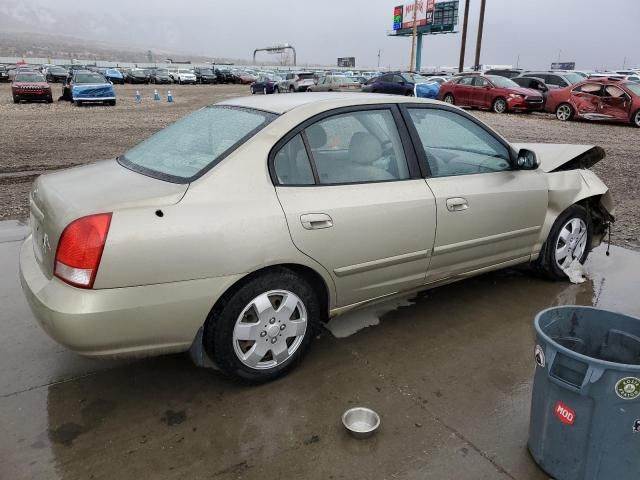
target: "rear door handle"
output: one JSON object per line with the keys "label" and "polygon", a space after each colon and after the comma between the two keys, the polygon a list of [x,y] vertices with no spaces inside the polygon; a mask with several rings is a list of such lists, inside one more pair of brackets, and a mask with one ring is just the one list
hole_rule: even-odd
{"label": "rear door handle", "polygon": [[332,218],[328,215],[323,213],[312,213],[310,214],[305,214],[301,215],[300,220],[303,227],[308,230],[321,229],[329,228],[333,226],[333,222]]}
{"label": "rear door handle", "polygon": [[468,203],[466,199],[461,197],[454,197],[446,200],[446,205],[448,210],[452,212],[461,211],[468,209],[469,207]]}

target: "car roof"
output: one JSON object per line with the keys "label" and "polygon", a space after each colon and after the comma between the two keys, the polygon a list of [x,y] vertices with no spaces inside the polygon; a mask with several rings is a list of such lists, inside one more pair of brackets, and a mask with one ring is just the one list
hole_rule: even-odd
{"label": "car roof", "polygon": [[296,108],[315,103],[322,103],[326,110],[348,106],[379,104],[408,103],[439,103],[432,100],[412,97],[406,97],[393,95],[353,92],[355,93],[341,92],[308,92],[302,93],[279,95],[260,95],[228,99],[215,105],[225,105],[256,109],[279,114],[283,114]]}

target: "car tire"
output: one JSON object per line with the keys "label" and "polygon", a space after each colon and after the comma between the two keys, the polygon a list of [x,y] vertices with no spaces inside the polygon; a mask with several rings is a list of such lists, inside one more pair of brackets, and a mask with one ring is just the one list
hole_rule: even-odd
{"label": "car tire", "polygon": [[263,89],[263,95],[267,95],[267,89],[265,86]]}
{"label": "car tire", "polygon": [[455,105],[455,100],[454,96],[450,93],[449,93],[444,96],[443,101],[452,105]]}
{"label": "car tire", "polygon": [[[593,229],[590,216],[586,209],[579,205],[572,205],[559,216],[554,223],[538,257],[534,264],[537,271],[548,278],[555,280],[567,280],[567,275],[562,267],[566,268],[575,258],[583,265],[590,252],[593,234]],[[567,255],[563,256],[565,252],[563,248],[568,250]]]}
{"label": "car tire", "polygon": [[256,93],[254,87],[252,87],[254,86],[250,87],[250,93],[253,95],[257,94]]}
{"label": "car tire", "polygon": [[405,93],[405,96],[410,97],[416,96],[415,95],[413,90],[410,90]]}
{"label": "car tire", "polygon": [[556,109],[556,118],[561,121],[569,121],[573,119],[575,112],[572,106],[568,103],[561,103]]}
{"label": "car tire", "polygon": [[47,103],[53,103],[53,97],[50,95],[49,95],[46,100]]}
{"label": "car tire", "polygon": [[13,102],[14,104],[18,104],[20,101],[18,97],[17,96],[13,96]]}
{"label": "car tire", "polygon": [[[312,286],[303,278],[287,268],[278,268],[248,280],[230,294],[223,297],[209,315],[204,328],[203,345],[208,355],[225,374],[248,383],[264,383],[285,375],[301,360],[317,333],[323,316],[321,304]],[[288,315],[280,313],[285,298],[289,298],[293,304],[292,313]],[[257,305],[268,305],[262,313],[258,313]],[[286,337],[286,332],[294,332],[299,335]]]}
{"label": "car tire", "polygon": [[295,93],[295,88],[292,86],[290,86],[289,89],[289,93]]}
{"label": "car tire", "polygon": [[274,89],[274,94],[279,94],[280,92],[279,87],[276,86]]}
{"label": "car tire", "polygon": [[116,100],[111,100],[106,103],[110,106],[115,106],[116,104]]}
{"label": "car tire", "polygon": [[636,111],[632,118],[632,122],[634,126],[640,128],[640,110],[639,110],[637,111]]}
{"label": "car tire", "polygon": [[82,102],[78,100],[73,102],[75,106],[79,106],[78,107],[82,106]]}
{"label": "car tire", "polygon": [[505,99],[501,97],[495,99],[492,105],[492,111],[495,113],[506,113],[508,110],[507,103]]}

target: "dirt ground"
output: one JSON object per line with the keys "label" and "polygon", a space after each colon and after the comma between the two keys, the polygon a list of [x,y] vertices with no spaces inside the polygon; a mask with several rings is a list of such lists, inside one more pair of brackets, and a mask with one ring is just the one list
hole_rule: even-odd
{"label": "dirt ground", "polygon": [[[13,219],[25,219],[28,215],[27,195],[33,178],[43,172],[116,156],[163,127],[197,108],[232,96],[242,96],[248,93],[248,86],[221,85],[209,86],[160,86],[161,102],[154,102],[152,98],[154,86],[138,85],[117,86],[118,105],[114,107],[99,106],[76,107],[66,102],[55,102],[51,104],[12,104],[9,84],[0,84],[0,220]],[[622,125],[582,122],[561,123],[552,116],[545,114],[519,115],[513,114],[501,115],[485,112],[474,112],[478,117],[496,128],[512,142],[595,144],[605,147],[607,158],[592,168],[607,183],[616,200],[618,220],[613,230],[613,243],[640,251],[640,185],[637,180],[636,162],[640,154],[640,129]],[[166,95],[169,88],[174,96],[174,103],[167,103]],[[136,89],[142,93],[142,102],[137,104],[135,98]],[[54,85],[54,96],[61,94],[61,85]]]}

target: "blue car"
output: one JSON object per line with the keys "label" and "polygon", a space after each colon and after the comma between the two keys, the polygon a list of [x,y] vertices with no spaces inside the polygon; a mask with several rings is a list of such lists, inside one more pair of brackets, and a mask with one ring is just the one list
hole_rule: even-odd
{"label": "blue car", "polygon": [[283,79],[275,75],[267,75],[263,74],[258,77],[258,79],[251,85],[250,89],[252,94],[260,93],[267,94],[279,93],[278,83]]}
{"label": "blue car", "polygon": [[101,71],[105,78],[115,84],[120,84],[124,85],[125,81],[124,76],[118,69],[114,68],[107,68]]}
{"label": "blue car", "polygon": [[68,77],[63,89],[62,99],[74,102],[78,106],[84,103],[105,103],[112,106],[116,105],[116,99],[115,90],[112,83],[106,80],[101,74],[85,70],[75,70],[72,75]]}
{"label": "blue car", "polygon": [[383,93],[410,96],[414,96],[414,88],[416,84],[422,83],[426,83],[426,78],[418,74],[409,72],[393,72],[384,74],[367,81],[363,88],[363,92],[378,93]]}

